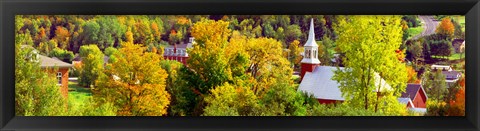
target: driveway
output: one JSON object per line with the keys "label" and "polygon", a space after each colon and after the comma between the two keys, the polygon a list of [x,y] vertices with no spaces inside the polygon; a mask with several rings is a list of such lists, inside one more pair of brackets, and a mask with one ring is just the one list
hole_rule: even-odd
{"label": "driveway", "polygon": [[420,16],[418,16],[420,20],[423,25],[424,30],[423,31],[422,33],[414,37],[413,39],[417,39],[421,37],[430,35],[435,33],[435,31],[439,23],[439,21],[438,21],[432,16],[418,15]]}

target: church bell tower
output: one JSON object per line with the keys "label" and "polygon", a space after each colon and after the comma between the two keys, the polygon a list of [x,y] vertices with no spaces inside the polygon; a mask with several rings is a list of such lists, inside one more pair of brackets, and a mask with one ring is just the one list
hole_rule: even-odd
{"label": "church bell tower", "polygon": [[315,35],[314,31],[313,18],[311,20],[308,38],[307,42],[304,45],[304,56],[301,62],[301,78],[302,80],[306,72],[313,72],[316,66],[319,66],[321,62],[319,61],[318,56],[318,46],[315,40]]}

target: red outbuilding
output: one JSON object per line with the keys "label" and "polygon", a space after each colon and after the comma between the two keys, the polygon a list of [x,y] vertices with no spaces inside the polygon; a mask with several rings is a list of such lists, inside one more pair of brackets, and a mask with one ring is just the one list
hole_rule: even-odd
{"label": "red outbuilding", "polygon": [[404,98],[410,98],[413,103],[414,107],[417,108],[426,108],[426,102],[428,98],[425,91],[422,86],[421,84],[417,84],[409,83],[407,86],[406,90],[404,93],[403,92],[401,97]]}

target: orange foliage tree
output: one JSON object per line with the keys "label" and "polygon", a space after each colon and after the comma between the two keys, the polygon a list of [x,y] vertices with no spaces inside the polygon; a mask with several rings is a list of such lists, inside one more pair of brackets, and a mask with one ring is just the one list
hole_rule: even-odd
{"label": "orange foliage tree", "polygon": [[114,103],[118,110],[116,115],[123,116],[161,116],[167,114],[167,108],[170,103],[170,95],[166,90],[166,83],[167,73],[160,65],[161,56],[155,53],[146,51],[146,48],[138,44],[137,44],[127,42],[122,44],[122,48],[118,49],[120,53],[113,54],[118,59],[112,63],[107,65],[105,72],[105,74],[100,77],[94,90],[95,97],[99,100]]}
{"label": "orange foliage tree", "polygon": [[451,116],[464,116],[465,114],[465,77],[460,80],[459,81],[460,89],[455,95],[455,100],[451,100],[450,103],[450,107],[448,111],[448,115]]}
{"label": "orange foliage tree", "polygon": [[57,40],[59,48],[64,49],[68,46],[68,42],[70,38],[70,34],[68,30],[66,28],[59,26],[57,26],[55,32],[55,36],[56,34],[55,39]]}
{"label": "orange foliage tree", "polygon": [[446,36],[452,37],[454,33],[455,29],[454,24],[452,23],[450,18],[444,18],[439,25],[436,30],[436,33],[439,34],[448,35]]}
{"label": "orange foliage tree", "polygon": [[417,79],[417,73],[413,67],[411,66],[407,66],[407,71],[408,83],[418,83],[416,82],[420,83],[419,82]]}
{"label": "orange foliage tree", "polygon": [[404,61],[405,63],[405,51],[407,50],[403,49],[405,50],[396,49],[398,50],[395,50],[396,55],[398,60],[403,63]]}
{"label": "orange foliage tree", "polygon": [[46,42],[48,39],[46,35],[46,33],[45,28],[41,27],[39,30],[38,34],[35,36],[35,42],[37,43]]}

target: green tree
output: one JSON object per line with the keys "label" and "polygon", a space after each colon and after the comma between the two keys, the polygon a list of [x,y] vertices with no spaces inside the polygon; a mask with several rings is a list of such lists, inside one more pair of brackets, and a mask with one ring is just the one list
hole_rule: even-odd
{"label": "green tree", "polygon": [[[378,112],[398,112],[405,109],[400,106],[396,99],[405,89],[407,77],[405,64],[398,60],[397,56],[395,51],[399,48],[402,42],[402,28],[400,25],[401,20],[399,16],[343,16],[339,19],[339,23],[334,27],[338,38],[336,42],[337,46],[341,52],[345,53],[345,58],[343,58],[344,69],[338,68],[333,78],[341,85],[339,87],[345,100],[350,106]],[[377,91],[381,93],[382,97],[377,96]],[[391,88],[390,90],[385,84],[389,84]],[[386,83],[381,81],[381,78],[385,79]]]}
{"label": "green tree", "polygon": [[96,21],[90,20],[91,21],[87,21],[83,26],[83,31],[81,35],[82,39],[82,45],[85,45],[94,43],[98,43],[99,41],[100,26]]}
{"label": "green tree", "polygon": [[252,114],[256,108],[258,108],[257,98],[254,94],[252,90],[247,87],[237,87],[233,85],[227,83],[222,86],[217,87],[211,90],[211,95],[210,95],[204,99],[208,105],[205,107],[203,115],[208,116],[248,116]]}
{"label": "green tree", "polygon": [[413,61],[416,66],[418,64],[418,60],[422,60],[423,56],[423,47],[421,42],[417,41],[416,40],[413,44],[409,45],[408,45],[406,53],[407,55],[406,57]]}
{"label": "green tree", "polygon": [[195,106],[196,96],[192,90],[187,86],[184,74],[183,75],[182,69],[186,69],[188,67],[183,66],[183,64],[177,61],[171,60],[164,60],[160,62],[161,67],[168,73],[168,76],[166,80],[166,89],[171,96],[171,103],[169,107],[168,108],[168,115],[171,116],[191,116]]}
{"label": "green tree", "polygon": [[52,39],[53,40],[50,40],[46,42],[40,42],[38,49],[41,50],[39,51],[47,55],[51,53],[50,52],[56,48],[57,48],[57,44],[56,40]]}
{"label": "green tree", "polygon": [[112,47],[114,44],[118,44],[121,42],[121,38],[123,37],[125,33],[127,28],[126,25],[121,24],[117,17],[115,16],[108,16],[100,15],[102,16],[98,16],[97,22],[100,28],[98,36],[98,41],[94,43],[97,43],[99,48],[103,50],[104,49],[108,47]]}
{"label": "green tree", "polygon": [[85,45],[80,47],[79,54],[82,59],[82,71],[79,78],[79,84],[89,87],[94,84],[95,80],[97,80],[104,68],[104,55],[101,51],[97,46],[98,45]]}
{"label": "green tree", "polygon": [[278,27],[280,28],[277,28],[275,36],[276,39],[280,41],[285,42],[285,38],[286,34],[285,36],[285,31],[283,27]]}
{"label": "green tree", "polygon": [[442,41],[431,41],[430,46],[430,51],[431,55],[446,57],[450,56],[454,53],[454,49],[450,41],[444,40],[440,40]]}
{"label": "green tree", "polygon": [[248,38],[250,38],[257,37],[254,31],[254,27],[255,21],[252,19],[244,19],[241,23],[240,21],[240,25],[239,25],[241,29],[240,32]]}
{"label": "green tree", "polygon": [[[335,53],[334,51],[335,45],[334,41],[327,36],[328,35],[324,35],[323,39],[319,43],[319,50],[318,57],[322,63],[322,65],[331,65],[331,58],[334,56],[331,56]],[[320,48],[321,47],[323,48]]]}
{"label": "green tree", "polygon": [[435,100],[439,101],[443,101],[445,97],[446,93],[448,93],[447,86],[445,81],[446,79],[441,70],[434,70],[432,71],[426,71],[424,74],[424,79],[422,83],[424,88],[426,89],[426,92],[429,98]]}
{"label": "green tree", "polygon": [[161,68],[160,64],[160,55],[150,52],[146,52],[144,47],[139,44],[136,45],[132,43],[123,43],[119,51],[120,53],[113,54],[117,59],[117,61],[107,65],[106,70],[100,76],[94,89],[94,97],[96,97],[98,101],[113,103],[118,110],[116,115],[123,116],[161,116],[167,114],[167,108],[170,103],[170,95],[165,88],[167,75],[166,71]]}
{"label": "green tree", "polygon": [[70,51],[63,49],[56,48],[52,50],[48,56],[51,57],[55,57],[65,62],[71,63],[72,59],[73,61],[74,55],[72,51]]}
{"label": "green tree", "polygon": [[59,86],[57,86],[57,80],[53,74],[50,74],[40,67],[40,62],[33,48],[25,47],[30,42],[31,37],[26,37],[29,35],[21,34],[16,34],[15,41],[15,111],[16,116],[61,116],[66,110],[66,100],[61,94]]}
{"label": "green tree", "polygon": [[116,48],[112,47],[108,47],[104,50],[104,54],[109,57],[109,61],[107,62],[111,63],[115,61],[116,61],[117,58],[116,58],[114,54],[119,53],[119,52]]}
{"label": "green tree", "polygon": [[285,41],[286,43],[290,43],[294,41],[295,40],[301,39],[300,38],[302,34],[301,29],[300,31],[300,26],[296,25],[290,25],[288,26],[287,27],[285,31]]}
{"label": "green tree", "polygon": [[273,38],[275,37],[275,33],[276,33],[274,29],[271,25],[267,23],[263,23],[263,32],[264,36],[269,38]]}
{"label": "green tree", "polygon": [[452,37],[456,38],[465,39],[465,35],[464,33],[466,32],[462,31],[462,27],[457,20],[456,22],[455,19],[451,19],[451,21],[454,25],[454,36]]}
{"label": "green tree", "polygon": [[279,83],[272,86],[270,88],[264,97],[262,97],[260,103],[262,103],[263,107],[263,115],[272,116],[305,116],[307,113],[307,109],[304,104],[305,98],[304,98],[302,93],[301,92],[297,92],[295,88],[293,88],[290,84],[283,82],[279,82]]}

